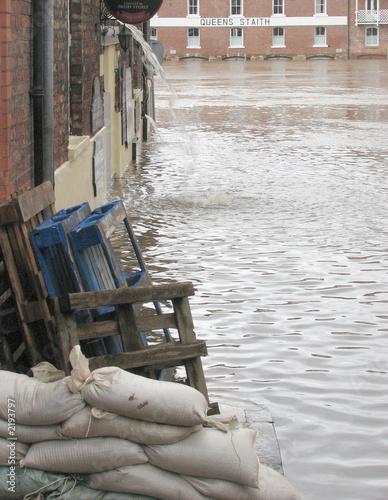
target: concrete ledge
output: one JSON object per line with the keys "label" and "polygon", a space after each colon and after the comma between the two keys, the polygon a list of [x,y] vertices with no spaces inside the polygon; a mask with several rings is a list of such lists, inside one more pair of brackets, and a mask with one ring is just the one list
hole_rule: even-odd
{"label": "concrete ledge", "polygon": [[254,429],[258,431],[258,436],[255,445],[255,451],[261,463],[284,475],[280,450],[273,419],[268,409],[264,406],[258,406],[256,410],[252,411],[247,411],[240,408],[227,405],[219,404],[221,415],[236,415],[241,425],[248,428]]}
{"label": "concrete ledge", "polygon": [[90,137],[88,136],[70,136],[69,138],[69,142],[68,153],[69,161],[72,162],[86,149],[87,149],[90,143]]}

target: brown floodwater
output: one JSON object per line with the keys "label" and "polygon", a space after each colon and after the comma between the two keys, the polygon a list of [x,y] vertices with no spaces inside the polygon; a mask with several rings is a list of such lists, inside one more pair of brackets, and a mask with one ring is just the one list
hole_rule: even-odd
{"label": "brown floodwater", "polygon": [[110,199],[122,198],[137,235],[154,282],[193,281],[197,291],[191,302],[197,336],[207,341],[209,354],[203,361],[211,400],[251,409],[265,404],[274,416],[286,476],[306,500],[387,500],[388,496],[388,174],[388,60],[345,61],[316,60],[312,61],[202,61],[168,62],[163,65],[167,83],[156,77],[156,129],[136,160],[112,186]]}

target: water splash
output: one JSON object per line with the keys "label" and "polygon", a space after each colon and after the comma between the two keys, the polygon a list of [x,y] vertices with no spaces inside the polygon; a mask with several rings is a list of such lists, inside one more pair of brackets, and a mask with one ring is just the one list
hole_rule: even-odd
{"label": "water splash", "polygon": [[155,120],[150,116],[146,114],[145,113],[145,118],[147,119],[150,124],[152,129],[156,134],[159,140],[160,138],[161,140],[161,135],[159,129]]}
{"label": "water splash", "polygon": [[[185,151],[187,159],[186,168],[188,172],[194,170],[194,156],[192,140],[187,128],[187,124],[183,118],[181,113],[178,112],[176,104],[177,100],[177,95],[175,89],[168,81],[161,64],[152,49],[152,48],[145,39],[143,33],[135,25],[126,25],[133,37],[140,45],[143,51],[143,62],[146,66],[150,74],[158,77],[158,81],[165,87],[167,100],[172,119],[177,128],[177,136],[181,134],[181,144]],[[157,127],[156,122],[152,119],[151,124],[156,131]],[[158,136],[160,137],[160,132],[158,130]]]}

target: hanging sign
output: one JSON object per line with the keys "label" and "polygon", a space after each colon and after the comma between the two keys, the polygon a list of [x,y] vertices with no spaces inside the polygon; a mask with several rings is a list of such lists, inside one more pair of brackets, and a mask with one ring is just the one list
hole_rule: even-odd
{"label": "hanging sign", "polygon": [[133,24],[138,24],[146,22],[156,14],[162,4],[163,0],[142,0],[138,1],[126,0],[104,0],[106,7],[115,18],[124,23]]}

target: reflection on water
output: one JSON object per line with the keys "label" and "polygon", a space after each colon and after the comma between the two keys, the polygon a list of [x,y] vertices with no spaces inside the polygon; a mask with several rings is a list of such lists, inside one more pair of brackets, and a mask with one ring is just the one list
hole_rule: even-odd
{"label": "reflection on water", "polygon": [[115,181],[110,197],[124,199],[154,281],[193,280],[198,292],[191,302],[197,336],[207,340],[210,355],[203,360],[212,400],[234,404],[251,409],[263,403],[268,406],[275,419],[286,475],[306,500],[388,500],[387,420],[388,244],[388,142],[388,65],[386,61],[348,61],[196,62],[165,63],[165,75],[176,91],[175,114],[170,111],[171,95],[161,81],[157,81],[157,120],[159,131],[144,148],[136,166],[128,168],[123,178]]}

